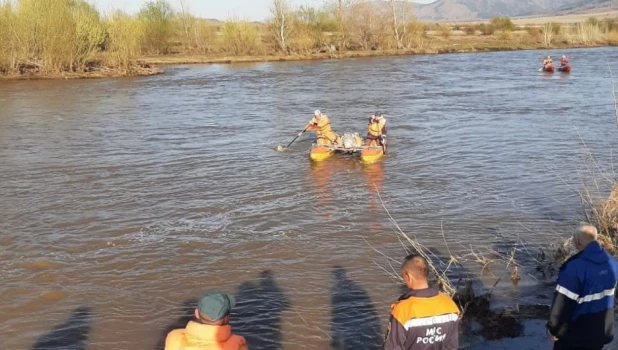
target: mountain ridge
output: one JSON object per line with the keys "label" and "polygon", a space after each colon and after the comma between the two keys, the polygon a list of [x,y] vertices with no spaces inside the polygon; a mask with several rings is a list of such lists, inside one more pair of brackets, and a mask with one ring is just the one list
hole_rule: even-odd
{"label": "mountain ridge", "polygon": [[618,0],[506,0],[438,0],[428,4],[414,3],[417,18],[426,21],[463,21],[487,19],[498,16],[519,17],[523,16],[544,15],[574,14],[584,10],[590,11],[596,8],[601,9],[618,8]]}

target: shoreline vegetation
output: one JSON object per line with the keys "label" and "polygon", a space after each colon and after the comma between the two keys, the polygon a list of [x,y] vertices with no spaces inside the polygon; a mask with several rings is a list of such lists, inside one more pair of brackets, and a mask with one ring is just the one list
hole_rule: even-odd
{"label": "shoreline vegetation", "polygon": [[164,73],[157,65],[201,63],[241,63],[314,60],[407,55],[612,46],[618,45],[618,17],[592,17],[576,22],[559,21],[560,17],[531,20],[533,24],[524,24],[523,19],[497,17],[485,22],[453,23],[426,23],[415,19],[412,4],[408,1],[331,0],[318,7],[305,6],[295,7],[287,0],[272,0],[271,15],[264,23],[235,18],[219,21],[194,17],[185,0],[157,0],[145,2],[139,12],[133,15],[120,11],[100,12],[86,0],[0,0],[0,79],[58,79],[145,76]]}

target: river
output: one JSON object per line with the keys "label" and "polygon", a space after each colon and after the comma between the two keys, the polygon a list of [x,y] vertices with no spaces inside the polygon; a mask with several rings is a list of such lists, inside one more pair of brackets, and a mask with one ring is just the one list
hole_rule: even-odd
{"label": "river", "polygon": [[[381,202],[403,229],[442,258],[507,247],[514,242],[524,242],[529,250],[568,235],[581,217],[577,192],[591,173],[587,153],[593,154],[599,167],[611,174],[617,138],[610,80],[604,56],[618,69],[618,54],[614,48],[568,50],[574,69],[570,75],[538,73],[543,55],[560,56],[562,51],[530,51],[235,65],[168,66],[165,75],[146,78],[67,81],[0,82],[0,336],[4,350],[28,349],[45,344],[77,343],[73,334],[87,333],[87,349],[156,349],[182,312],[183,304],[211,289],[237,294],[239,302],[232,319],[237,331],[246,336],[252,349],[336,349],[335,342],[356,349],[373,349],[385,328],[390,305],[400,293],[400,286],[386,273],[392,269],[379,251],[399,261],[406,254]],[[338,157],[313,165],[307,156],[314,136],[303,136],[286,152],[275,152],[275,146],[288,144],[317,108],[331,117],[335,131],[365,134],[367,118],[377,109],[387,115],[389,154],[381,162],[367,166],[350,157]],[[506,302],[515,298],[526,300],[548,291],[545,284],[524,273],[518,289],[512,289],[502,261],[482,278],[489,286],[498,276],[507,278],[498,285]],[[468,261],[465,269],[478,274],[481,266]],[[520,254],[521,265],[534,265]]]}

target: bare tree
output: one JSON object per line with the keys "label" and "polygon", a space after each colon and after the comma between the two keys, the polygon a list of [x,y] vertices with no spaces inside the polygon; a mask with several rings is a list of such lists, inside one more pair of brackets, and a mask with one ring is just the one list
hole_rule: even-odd
{"label": "bare tree", "polygon": [[390,11],[392,16],[392,21],[393,33],[396,44],[398,49],[402,49],[404,47],[403,43],[405,38],[407,34],[407,27],[410,22],[414,19],[412,7],[408,0],[389,0],[390,7]]}
{"label": "bare tree", "polygon": [[189,30],[191,26],[192,19],[190,13],[186,0],[179,0],[181,10],[178,16],[179,19],[183,28],[187,41],[190,40],[189,35]]}
{"label": "bare tree", "polygon": [[279,47],[283,52],[287,52],[287,40],[293,28],[293,13],[288,0],[273,0],[273,4],[271,8],[271,12],[273,16],[273,27],[275,36]]}
{"label": "bare tree", "polygon": [[541,31],[543,36],[544,44],[546,47],[550,47],[553,37],[554,31],[554,27],[552,23],[546,23],[542,26]]}
{"label": "bare tree", "polygon": [[384,23],[388,23],[389,14],[381,4],[371,1],[359,2],[352,7],[350,11],[350,22],[349,20],[350,37],[359,43],[364,50],[376,49],[382,46],[385,36],[391,35],[387,28],[384,27]]}
{"label": "bare tree", "polygon": [[402,41],[399,33],[400,25],[399,21],[398,20],[398,14],[397,7],[398,1],[394,0],[390,0],[390,5],[392,16],[392,20],[393,32],[397,48],[400,49],[402,48]]}

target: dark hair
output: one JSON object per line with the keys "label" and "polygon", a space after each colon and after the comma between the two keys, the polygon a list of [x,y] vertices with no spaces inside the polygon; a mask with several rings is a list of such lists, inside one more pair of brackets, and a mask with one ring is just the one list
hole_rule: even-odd
{"label": "dark hair", "polygon": [[375,116],[379,116],[377,117],[382,116],[382,113],[378,111],[379,112],[375,112],[374,115]]}
{"label": "dark hair", "polygon": [[428,264],[427,260],[419,254],[410,254],[404,258],[404,261],[402,265],[402,269],[404,269],[412,273],[415,277],[419,278],[421,277],[428,278],[429,275]]}

